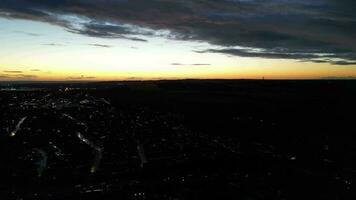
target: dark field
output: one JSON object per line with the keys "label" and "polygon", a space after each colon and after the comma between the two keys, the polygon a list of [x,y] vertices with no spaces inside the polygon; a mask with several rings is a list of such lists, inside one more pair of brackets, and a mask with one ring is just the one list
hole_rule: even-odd
{"label": "dark field", "polygon": [[313,81],[185,80],[179,81],[116,82],[90,83],[2,83],[0,94],[0,199],[200,199],[299,199],[356,199],[356,81]]}

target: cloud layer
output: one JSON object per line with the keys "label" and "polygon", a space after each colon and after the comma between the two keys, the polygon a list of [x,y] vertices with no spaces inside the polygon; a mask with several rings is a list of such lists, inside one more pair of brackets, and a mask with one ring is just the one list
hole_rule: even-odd
{"label": "cloud layer", "polygon": [[356,64],[356,1],[351,0],[246,0],[112,0],[3,0],[0,3],[0,16],[10,18],[20,18],[41,21],[65,27],[68,31],[93,37],[114,38],[122,38],[142,42],[146,41],[146,37],[156,36],[179,40],[191,40],[208,42],[216,47],[198,52],[204,53],[208,52],[219,53],[248,57],[276,58],[293,59],[304,61],[322,62],[343,65]]}

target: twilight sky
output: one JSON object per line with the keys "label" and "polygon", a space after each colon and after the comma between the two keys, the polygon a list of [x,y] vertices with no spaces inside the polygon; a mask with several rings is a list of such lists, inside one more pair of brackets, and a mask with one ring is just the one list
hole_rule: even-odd
{"label": "twilight sky", "polygon": [[137,0],[0,0],[0,80],[122,80],[155,79],[208,78],[256,78],[285,79],[356,78],[356,0],[350,0]]}

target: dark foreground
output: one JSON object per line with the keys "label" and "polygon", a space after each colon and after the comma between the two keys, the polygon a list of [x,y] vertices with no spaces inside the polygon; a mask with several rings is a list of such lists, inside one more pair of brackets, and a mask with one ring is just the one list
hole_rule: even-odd
{"label": "dark foreground", "polygon": [[356,199],[356,81],[187,81],[132,82],[128,83],[50,83],[2,85],[3,88],[16,88],[16,90],[0,90],[0,199],[185,199],[320,199]]}

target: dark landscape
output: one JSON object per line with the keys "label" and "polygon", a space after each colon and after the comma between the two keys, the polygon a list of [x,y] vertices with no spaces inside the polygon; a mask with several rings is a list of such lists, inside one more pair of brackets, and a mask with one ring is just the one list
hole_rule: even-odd
{"label": "dark landscape", "polygon": [[1,82],[0,104],[0,199],[178,199],[315,199],[356,199],[356,125],[356,81],[349,80],[287,81],[259,80],[191,80],[161,81],[102,82]]}

